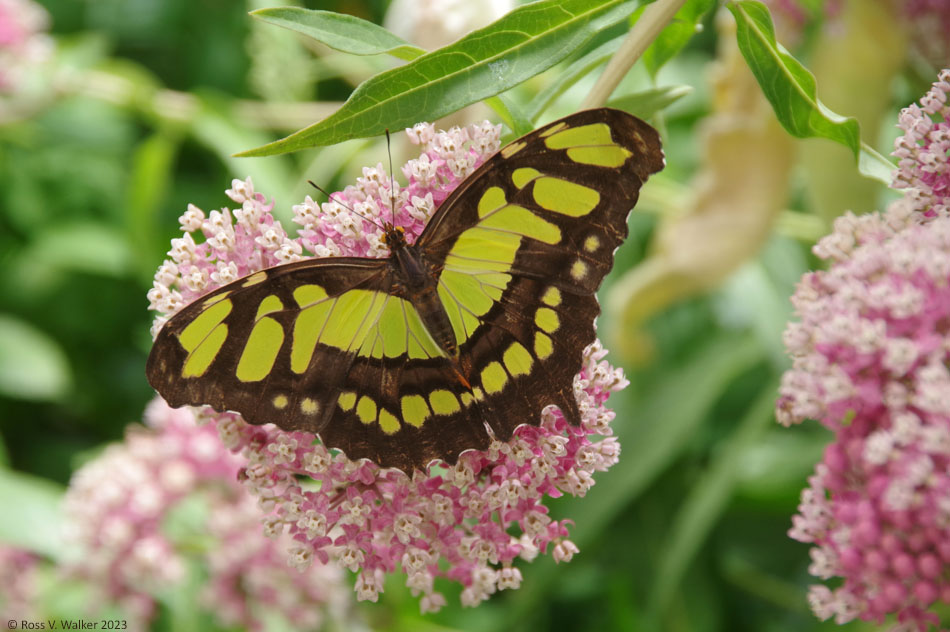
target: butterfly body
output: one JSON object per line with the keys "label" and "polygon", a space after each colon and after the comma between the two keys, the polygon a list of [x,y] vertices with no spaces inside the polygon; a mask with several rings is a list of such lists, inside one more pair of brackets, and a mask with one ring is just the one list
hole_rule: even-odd
{"label": "butterfly body", "polygon": [[328,447],[342,449],[350,459],[367,458],[386,468],[423,469],[436,458],[453,464],[462,450],[487,448],[492,436],[506,441],[520,424],[538,424],[545,406],[556,405],[571,424],[580,424],[581,414],[574,393],[574,378],[580,370],[585,347],[595,340],[594,321],[600,309],[594,294],[613,263],[613,253],[627,235],[626,219],[646,178],[664,166],[658,134],[643,121],[614,109],[584,111],[543,127],[501,149],[455,189],[411,245],[399,228],[388,227],[384,238],[392,254],[382,259],[344,257],[306,260],[263,270],[206,294],[174,315],[158,334],[146,370],[150,382],[172,406],[201,405],[239,412],[248,422],[316,433]]}
{"label": "butterfly body", "polygon": [[456,357],[458,353],[456,338],[443,303],[439,299],[437,292],[440,268],[425,260],[423,252],[406,242],[403,231],[387,223],[384,238],[391,251],[390,258],[395,280],[393,293],[403,296],[412,303],[426,328],[440,348],[451,357]]}

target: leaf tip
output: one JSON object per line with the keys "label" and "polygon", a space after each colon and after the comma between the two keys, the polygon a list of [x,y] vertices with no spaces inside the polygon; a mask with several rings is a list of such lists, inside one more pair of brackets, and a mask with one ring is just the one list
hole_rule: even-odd
{"label": "leaf tip", "polygon": [[232,154],[232,157],[241,158],[261,157],[279,153],[279,148],[280,140],[260,146]]}

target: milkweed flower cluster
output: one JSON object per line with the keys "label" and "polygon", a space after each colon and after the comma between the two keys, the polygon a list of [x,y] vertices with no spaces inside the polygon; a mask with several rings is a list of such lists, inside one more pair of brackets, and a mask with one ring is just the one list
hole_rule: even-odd
{"label": "milkweed flower cluster", "polygon": [[[521,586],[521,572],[512,564],[518,557],[529,561],[550,547],[555,561],[569,561],[577,549],[568,537],[567,524],[550,519],[544,497],[585,494],[593,482],[593,474],[617,463],[619,445],[608,435],[613,413],[602,405],[610,392],[627,385],[621,374],[602,360],[605,351],[593,344],[575,385],[583,412],[583,425],[574,429],[558,413],[546,412],[541,427],[522,426],[509,443],[495,442],[486,452],[465,452],[453,468],[437,467],[410,477],[398,470],[384,470],[367,461],[352,462],[341,454],[332,454],[309,435],[247,425],[236,414],[214,415],[225,444],[247,456],[246,483],[267,514],[263,521],[268,534],[291,533],[297,543],[291,563],[304,570],[315,560],[325,563],[332,558],[357,573],[356,591],[360,600],[377,600],[385,574],[401,568],[414,594],[421,594],[422,611],[436,611],[445,603],[444,597],[433,589],[436,576],[462,583],[462,604],[474,607],[496,591]],[[300,483],[300,476],[319,482],[318,486]]]}
{"label": "milkweed flower cluster", "polygon": [[921,99],[919,104],[912,104],[901,112],[898,125],[905,133],[895,141],[895,150],[893,154],[899,161],[893,188],[904,190],[916,208],[928,216],[947,214],[950,197],[950,163],[947,156],[950,151],[950,107],[947,102],[950,91],[950,70],[945,69],[938,75],[938,80]]}
{"label": "milkweed flower cluster", "polygon": [[0,95],[15,92],[23,80],[36,65],[44,61],[51,55],[52,41],[46,33],[49,23],[49,15],[43,7],[30,0],[0,0]]}
{"label": "milkweed flower cluster", "polygon": [[810,573],[822,579],[841,578],[840,586],[813,585],[809,598],[816,615],[843,623],[855,618],[882,623],[888,615],[896,615],[897,630],[926,630],[941,623],[933,608],[937,602],[950,603],[950,331],[950,215],[947,208],[946,95],[948,74],[946,70],[920,105],[905,109],[899,120],[905,135],[895,143],[900,166],[894,186],[908,192],[885,212],[856,217],[850,213],[836,220],[833,232],[816,244],[815,253],[831,263],[829,270],[806,274],[792,299],[801,322],[789,323],[784,340],[794,363],[783,379],[776,415],[785,425],[816,419],[835,434],[804,493],[789,536],[812,544]]}
{"label": "milkweed flower cluster", "polygon": [[801,41],[804,31],[810,22],[817,20],[826,20],[833,19],[841,13],[842,5],[842,0],[826,0],[818,4],[801,0],[762,0],[771,12],[776,26],[779,30],[780,38],[786,39],[793,44]]}
{"label": "milkweed flower cluster", "polygon": [[0,585],[3,589],[0,593],[0,611],[5,619],[15,621],[26,619],[37,619],[40,614],[37,608],[40,591],[40,568],[43,562],[41,557],[31,552],[8,545],[0,545]]}
{"label": "milkweed flower cluster", "polygon": [[326,619],[340,620],[347,600],[340,570],[333,566],[314,565],[302,574],[286,567],[289,538],[269,539],[261,533],[258,505],[240,484],[237,476],[245,461],[221,445],[215,426],[198,426],[192,409],[171,410],[159,397],[145,411],[149,428],[131,428],[124,442],[108,447],[103,455],[76,471],[64,501],[67,546],[73,557],[65,566],[66,575],[82,579],[96,590],[96,607],[119,606],[136,628],[144,628],[157,615],[158,596],[186,583],[197,563],[208,577],[198,597],[200,606],[224,625],[260,629],[277,614],[296,629],[318,629]]}
{"label": "milkweed flower cluster", "polygon": [[[406,131],[411,143],[425,146],[419,158],[410,160],[401,170],[408,181],[406,188],[391,179],[388,171],[380,164],[372,168],[365,168],[356,185],[347,186],[342,192],[332,194],[328,202],[319,204],[308,196],[302,204],[294,207],[294,221],[300,225],[298,232],[301,246],[318,257],[347,255],[351,256],[384,257],[390,252],[382,240],[386,221],[403,228],[410,242],[420,234],[434,211],[462,181],[499,148],[500,126],[485,123],[437,132],[431,124],[419,124]],[[364,217],[373,218],[377,223],[366,221]]]}
{"label": "milkweed flower cluster", "polygon": [[950,54],[950,4],[944,0],[905,0],[897,4],[907,21],[910,34],[910,43],[925,59],[934,64],[945,64]]}
{"label": "milkweed flower cluster", "polygon": [[[590,346],[574,385],[583,423],[573,428],[553,406],[541,414],[540,425],[522,425],[508,443],[495,442],[485,451],[464,452],[454,467],[436,465],[410,476],[328,450],[310,434],[246,424],[237,414],[202,412],[216,423],[225,445],[248,460],[241,477],[262,508],[264,529],[270,535],[290,534],[296,544],[290,562],[301,570],[333,560],[358,574],[355,587],[359,600],[377,600],[385,574],[401,571],[424,612],[442,608],[446,598],[434,588],[436,577],[462,584],[461,603],[472,607],[499,590],[517,588],[523,580],[514,560],[529,560],[546,551],[557,561],[569,561],[578,549],[568,538],[568,523],[551,519],[545,500],[567,494],[583,496],[594,483],[593,474],[617,463],[620,448],[609,427],[615,414],[604,405],[609,394],[627,385],[622,372],[606,363],[600,343]],[[304,252],[318,256],[349,255],[376,257],[388,254],[381,227],[359,216],[404,227],[409,242],[415,241],[433,212],[462,180],[498,149],[500,128],[486,124],[441,132],[424,123],[406,131],[412,141],[422,146],[422,154],[402,167],[409,184],[392,183],[382,166],[364,169],[363,177],[321,205],[309,198],[294,208],[299,237],[291,240],[270,215],[271,207],[249,181],[235,181],[227,195],[242,207],[212,212],[208,218],[192,206],[180,220],[186,236],[173,242],[170,259],[160,268],[149,296],[159,325],[185,304],[227,282],[270,265],[302,257]],[[206,239],[199,246],[189,233],[200,229]]]}
{"label": "milkweed flower cluster", "polygon": [[803,27],[808,20],[809,14],[808,9],[798,0],[765,0],[765,3],[775,18],[797,29]]}

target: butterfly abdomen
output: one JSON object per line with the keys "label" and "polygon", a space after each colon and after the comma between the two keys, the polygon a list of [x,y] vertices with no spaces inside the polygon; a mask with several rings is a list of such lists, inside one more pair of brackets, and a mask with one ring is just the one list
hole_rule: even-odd
{"label": "butterfly abdomen", "polygon": [[458,355],[458,346],[455,334],[443,304],[437,293],[438,276],[411,246],[393,248],[393,257],[397,264],[396,274],[405,292],[405,297],[411,302],[418,312],[421,320],[437,345],[452,359]]}

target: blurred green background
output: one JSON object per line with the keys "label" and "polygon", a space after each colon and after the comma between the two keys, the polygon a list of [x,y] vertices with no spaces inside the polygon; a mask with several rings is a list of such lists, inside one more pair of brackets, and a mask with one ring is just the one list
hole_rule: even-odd
{"label": "blurred green background", "polygon": [[[223,192],[234,178],[253,177],[256,189],[277,200],[276,213],[289,229],[290,206],[308,194],[307,177],[334,191],[351,181],[361,166],[385,161],[384,145],[370,140],[268,159],[234,159],[231,154],[279,137],[331,112],[360,80],[389,65],[387,59],[351,58],[307,46],[287,31],[253,22],[246,13],[256,5],[224,0],[44,0],[56,43],[54,88],[28,98],[0,129],[0,464],[65,486],[74,470],[139,419],[152,393],[143,372],[151,341],[146,294],[189,202],[209,211],[229,203]],[[436,616],[422,617],[399,576],[389,583],[381,602],[359,607],[370,628],[399,630],[820,630],[837,626],[816,621],[806,604],[808,547],[786,537],[800,491],[830,436],[815,424],[790,430],[777,427],[771,412],[779,377],[786,364],[779,335],[791,314],[788,299],[800,274],[817,264],[808,250],[843,206],[815,215],[817,205],[807,172],[800,168],[792,173],[787,208],[759,253],[717,284],[651,314],[642,325],[652,347],[645,355],[613,353],[608,359],[625,367],[632,386],[612,399],[623,451],[619,465],[601,476],[586,498],[554,501],[555,513],[576,521],[572,536],[582,553],[557,568],[547,556],[521,566],[525,584],[469,611],[457,606],[457,591],[446,590],[450,606]],[[719,44],[711,15],[702,32],[662,71],[659,84],[691,86],[693,92],[665,112],[662,123],[669,167],[649,185],[601,297],[609,295],[614,281],[641,262],[672,199],[686,194],[697,163],[698,127],[712,107],[708,78]],[[898,108],[916,99],[932,81],[928,68],[907,63],[878,100],[883,116],[865,128],[865,139],[889,154]],[[339,11],[382,23],[387,1],[306,2],[309,7]],[[880,204],[882,187],[862,182],[834,193],[861,211]],[[607,315],[599,323],[621,343],[627,335]],[[806,30],[801,43],[806,58],[821,36]],[[560,109],[576,108],[580,90],[564,96]],[[524,94],[543,88],[543,75]],[[0,514],[14,510],[0,497]],[[630,81],[646,84],[642,71]]]}

